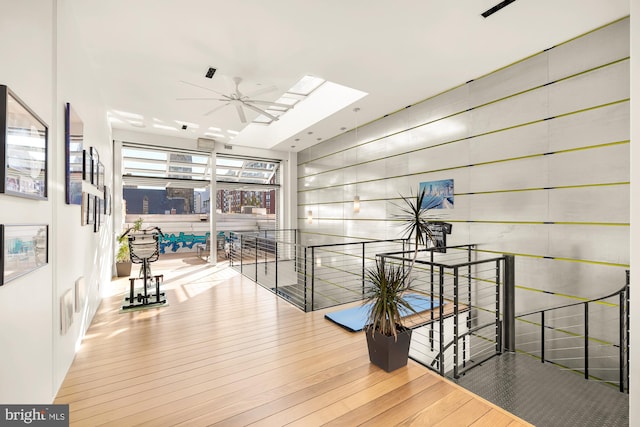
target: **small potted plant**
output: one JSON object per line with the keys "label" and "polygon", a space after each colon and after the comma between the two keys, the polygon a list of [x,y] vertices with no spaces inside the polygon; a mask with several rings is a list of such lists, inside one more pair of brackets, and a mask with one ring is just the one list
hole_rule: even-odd
{"label": "small potted plant", "polygon": [[370,306],[367,325],[365,329],[369,353],[370,361],[388,372],[399,368],[407,364],[411,335],[411,329],[404,327],[402,321],[403,315],[417,313],[404,298],[404,293],[409,289],[411,282],[411,272],[421,246],[426,247],[429,241],[433,241],[433,235],[429,227],[430,222],[426,217],[427,211],[433,207],[433,200],[426,198],[424,189],[414,197],[401,196],[404,206],[398,206],[400,213],[394,216],[401,221],[405,237],[414,242],[414,250],[412,261],[406,269],[400,264],[387,263],[381,258],[377,258],[375,267],[368,269],[366,273],[366,279],[370,285],[368,302]]}
{"label": "small potted plant", "polygon": [[132,264],[130,256],[128,238],[128,232],[133,231],[138,231],[142,228],[143,218],[138,218],[134,223],[132,227],[129,228],[118,237],[118,250],[116,254],[116,271],[118,277],[129,277],[131,273]]}
{"label": "small potted plant", "polygon": [[403,293],[409,288],[410,282],[402,266],[396,264],[386,263],[383,259],[377,258],[375,267],[367,270],[366,278],[370,285],[370,295],[367,302],[371,304],[365,333],[371,362],[388,372],[395,370],[407,364],[411,335],[411,329],[405,328],[402,324],[402,311],[415,313],[415,311],[403,297]]}

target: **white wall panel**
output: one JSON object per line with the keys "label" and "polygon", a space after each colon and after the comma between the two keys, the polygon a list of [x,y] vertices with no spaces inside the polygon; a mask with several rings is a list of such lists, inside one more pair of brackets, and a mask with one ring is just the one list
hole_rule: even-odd
{"label": "white wall panel", "polygon": [[547,253],[548,247],[547,241],[549,230],[548,225],[536,224],[502,223],[472,223],[470,227],[470,243],[478,244],[480,249],[512,253],[537,255],[541,256]]}
{"label": "white wall panel", "polygon": [[549,256],[621,264],[628,264],[629,260],[628,250],[629,240],[629,228],[624,226],[571,225],[554,224],[549,235]]}
{"label": "white wall panel", "polygon": [[531,191],[500,193],[496,193],[477,195],[470,195],[465,197],[469,204],[469,208],[474,220],[479,221],[483,220],[500,221],[539,221],[548,217],[548,193],[541,190],[539,191]]}
{"label": "white wall panel", "polygon": [[500,159],[507,159],[524,156],[537,154],[541,154],[547,151],[547,142],[549,121],[542,121],[526,126],[514,128],[503,131],[480,136],[470,139],[470,157],[469,162],[472,164]]}
{"label": "white wall panel", "polygon": [[472,110],[472,119],[470,129],[471,135],[478,135],[483,133],[502,129],[534,121],[541,120],[548,117],[548,99],[547,86],[539,89],[529,92]]}
{"label": "white wall panel", "polygon": [[549,106],[549,116],[555,116],[612,102],[621,100],[629,97],[629,86],[630,82],[629,69],[629,60],[621,62],[561,81],[548,86]]}
{"label": "white wall panel", "polygon": [[629,199],[629,185],[621,185],[555,189],[549,192],[549,221],[564,222],[592,222],[629,223],[629,213],[630,206]]}
{"label": "white wall panel", "polygon": [[629,144],[622,144],[599,148],[561,153],[550,156],[546,156],[549,162],[549,186],[553,187],[560,186],[625,182],[629,180],[629,167],[628,162]]}
{"label": "white wall panel", "polygon": [[545,122],[549,127],[549,151],[556,151],[589,146],[619,141],[628,140],[630,127],[629,114],[629,101],[617,104],[611,105],[586,111],[580,114],[574,114],[553,119]]}
{"label": "white wall panel", "polygon": [[469,85],[469,102],[471,106],[478,106],[507,96],[543,85],[547,82],[548,64],[548,59],[546,53],[541,53],[525,60],[473,81]]}
{"label": "white wall panel", "polygon": [[437,96],[416,104],[402,111],[409,114],[408,123],[408,128],[420,125],[454,114],[465,111],[470,108],[468,95],[469,91],[468,85],[462,85],[462,86],[452,89]]}
{"label": "white wall panel", "polygon": [[548,186],[547,169],[547,156],[536,157],[476,166],[470,168],[470,192],[478,192],[502,190],[534,188],[543,188]]}
{"label": "white wall panel", "polygon": [[551,82],[577,73],[586,70],[629,56],[630,46],[629,17],[623,20],[561,45],[555,47],[547,52],[549,59],[549,78]]}

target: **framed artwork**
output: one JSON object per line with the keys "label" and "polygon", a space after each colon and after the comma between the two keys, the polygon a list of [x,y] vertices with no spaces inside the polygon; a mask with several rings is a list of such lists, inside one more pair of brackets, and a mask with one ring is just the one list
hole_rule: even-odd
{"label": "framed artwork", "polygon": [[74,308],[74,300],[73,293],[72,289],[68,289],[62,296],[60,301],[61,303],[60,307],[61,327],[61,334],[65,335],[73,322]]}
{"label": "framed artwork", "polygon": [[47,264],[48,262],[48,225],[44,224],[37,224],[35,225],[0,225],[0,253],[2,253],[2,257],[0,257],[0,269],[2,273],[0,277],[0,286],[5,284],[12,280],[27,274]]}
{"label": "framed artwork", "polygon": [[101,225],[104,224],[104,201],[103,199],[96,196],[95,197],[95,217],[94,232],[98,232],[100,228]]}
{"label": "framed artwork", "polygon": [[92,171],[91,155],[90,154],[88,150],[83,150],[83,181],[90,183],[91,183]]}
{"label": "framed artwork", "polygon": [[[90,225],[94,225],[95,223],[96,198],[97,197],[92,194],[88,194],[87,207],[88,207],[87,211],[87,215],[86,224]],[[94,226],[94,230],[95,232],[95,228]]]}
{"label": "framed artwork", "polygon": [[5,85],[0,85],[0,193],[29,198],[47,200],[48,170],[47,161],[48,127],[40,118]]}
{"label": "framed artwork", "polygon": [[98,178],[99,170],[98,171],[100,161],[99,157],[99,153],[95,147],[90,147],[91,167],[91,174],[90,183],[97,187],[99,186]]}
{"label": "framed artwork", "polygon": [[104,189],[105,179],[105,169],[104,165],[100,162],[98,162],[98,176],[97,187],[100,191]]}
{"label": "framed artwork", "polygon": [[421,208],[426,209],[453,209],[454,205],[454,179],[446,179],[442,180],[425,182],[421,182],[419,186],[419,192],[425,191],[425,196],[423,200]]}
{"label": "framed artwork", "polygon": [[87,225],[88,214],[89,194],[85,192],[82,193],[81,215],[81,224],[82,226]]}
{"label": "framed artwork", "polygon": [[65,107],[65,192],[66,204],[82,205],[82,183],[84,175],[84,165],[83,134],[83,123],[68,102]]}

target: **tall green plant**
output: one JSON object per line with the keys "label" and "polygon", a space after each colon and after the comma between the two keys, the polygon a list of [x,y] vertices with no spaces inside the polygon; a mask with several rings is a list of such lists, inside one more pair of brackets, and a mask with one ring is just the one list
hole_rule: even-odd
{"label": "tall green plant", "polygon": [[402,223],[403,236],[413,241],[414,246],[414,252],[412,260],[407,273],[408,276],[417,258],[420,247],[426,247],[429,241],[434,242],[434,238],[431,230],[429,226],[430,222],[426,215],[428,211],[438,204],[438,200],[433,197],[427,197],[423,188],[414,196],[401,196],[402,200],[405,203],[401,205],[394,205],[401,211],[393,216]]}
{"label": "tall green plant", "polygon": [[401,309],[404,308],[410,312],[415,313],[415,311],[403,297],[403,292],[409,288],[410,282],[401,265],[391,264],[385,263],[383,259],[378,258],[376,261],[376,266],[367,270],[366,275],[367,280],[370,284],[370,296],[367,301],[372,304],[369,312],[368,321],[369,329],[372,334],[376,330],[380,333],[387,336],[393,336],[397,339],[398,328],[402,325],[402,319]]}

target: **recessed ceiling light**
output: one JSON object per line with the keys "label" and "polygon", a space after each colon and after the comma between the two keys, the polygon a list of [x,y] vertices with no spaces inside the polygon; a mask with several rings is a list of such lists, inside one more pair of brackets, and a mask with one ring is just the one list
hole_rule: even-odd
{"label": "recessed ceiling light", "polygon": [[313,131],[311,131],[307,132],[308,135],[312,135],[313,133]]}
{"label": "recessed ceiling light", "polygon": [[178,129],[174,127],[165,125],[157,124],[153,124],[153,127],[158,129],[169,130],[177,131]]}
{"label": "recessed ceiling light", "polygon": [[137,120],[143,120],[144,118],[141,114],[126,112],[125,111],[113,110],[114,113],[122,117]]}

